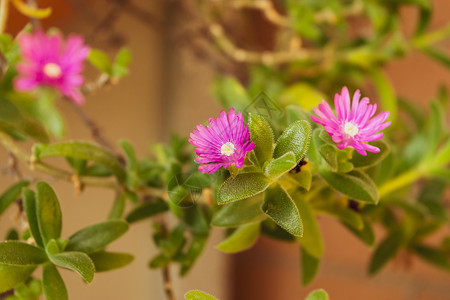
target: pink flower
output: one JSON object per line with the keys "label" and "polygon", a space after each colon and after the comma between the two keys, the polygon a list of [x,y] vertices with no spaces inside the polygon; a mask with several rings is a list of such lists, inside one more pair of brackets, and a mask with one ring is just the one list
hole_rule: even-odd
{"label": "pink flower", "polygon": [[314,111],[318,116],[311,116],[312,120],[317,123],[323,125],[328,133],[332,138],[338,148],[343,149],[350,146],[362,155],[367,155],[367,151],[377,153],[380,149],[365,142],[379,140],[385,135],[377,132],[386,128],[392,123],[390,121],[385,122],[390,113],[387,111],[379,114],[373,118],[377,108],[376,104],[370,105],[367,97],[362,98],[360,102],[360,90],[355,91],[351,107],[350,106],[350,96],[347,87],[343,87],[340,95],[336,93],[334,103],[335,103],[336,117],[333,113],[328,103],[324,100]]}
{"label": "pink flower", "polygon": [[17,65],[18,77],[14,83],[17,90],[24,91],[28,91],[32,90],[38,86],[49,86],[58,90],[65,96],[71,99],[78,104],[84,103],[84,98],[78,89],[82,84],[84,80],[81,74],[83,67],[83,62],[89,54],[89,48],[83,44],[83,38],[79,36],[69,36],[65,43],[60,35],[46,35],[42,32],[38,32],[33,34],[24,34],[19,37],[18,41],[21,51],[22,61]]}
{"label": "pink flower", "polygon": [[241,112],[236,114],[232,107],[228,113],[222,110],[219,118],[214,119],[212,118],[209,119],[209,126],[198,125],[190,135],[189,142],[196,147],[194,150],[198,156],[194,161],[201,164],[198,169],[203,173],[212,173],[216,171],[221,167],[227,168],[233,164],[238,168],[242,167],[246,153],[250,152],[256,146],[250,139],[248,125],[244,125],[244,120]]}

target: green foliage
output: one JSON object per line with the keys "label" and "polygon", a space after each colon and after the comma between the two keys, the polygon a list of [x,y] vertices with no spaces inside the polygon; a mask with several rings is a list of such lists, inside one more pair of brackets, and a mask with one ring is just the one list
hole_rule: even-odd
{"label": "green foliage", "polygon": [[310,293],[305,300],[328,300],[329,298],[327,292],[322,289],[318,289]]}
{"label": "green foliage", "polygon": [[52,264],[43,264],[43,274],[42,279],[44,295],[46,300],[68,300],[68,293],[64,282],[61,276],[56,267]]}
{"label": "green foliage", "polygon": [[257,240],[259,236],[260,228],[260,223],[251,223],[240,227],[231,235],[225,240],[216,246],[217,249],[223,252],[228,253],[234,253],[242,251],[247,249],[253,246]]}
{"label": "green foliage", "polygon": [[138,221],[152,217],[156,215],[164,212],[168,210],[168,206],[166,202],[161,199],[157,199],[154,201],[142,204],[133,209],[126,217],[126,221],[129,223],[133,223]]}
{"label": "green foliage", "polygon": [[294,152],[297,163],[305,155],[308,148],[309,142],[311,135],[311,127],[307,121],[296,121],[286,128],[278,140],[276,146],[274,150],[274,158],[278,158],[282,156],[288,152]]}
{"label": "green foliage", "polygon": [[18,284],[27,280],[36,268],[36,266],[28,266],[8,265],[0,264],[0,293],[5,292],[13,288],[18,285]]}
{"label": "green foliage", "polygon": [[45,253],[42,249],[36,247],[19,241],[6,241],[0,243],[0,264],[15,266],[33,266],[41,264],[47,261],[48,259]]}
{"label": "green foliage", "polygon": [[54,254],[49,254],[49,258],[52,263],[58,266],[69,269],[78,273],[83,279],[89,283],[93,280],[94,275],[95,271],[95,267],[94,264],[87,254],[81,252],[77,252],[73,251],[74,252],[66,252]]}
{"label": "green foliage", "polygon": [[214,216],[211,224],[214,226],[225,227],[235,227],[243,225],[250,223],[261,221],[266,218],[266,215],[262,212],[260,208],[263,201],[262,194],[259,194],[255,196],[241,201],[232,202],[228,204],[216,213]]}
{"label": "green foliage", "polygon": [[260,173],[246,173],[244,174],[240,174],[233,178],[231,177],[225,181],[219,189],[217,196],[217,200],[218,204],[224,204],[235,201],[240,200],[254,196],[265,191],[270,184],[270,179]]}
{"label": "green foliage", "polygon": [[93,262],[95,266],[95,272],[101,272],[110,271],[116,269],[121,268],[127,265],[133,261],[134,257],[130,254],[122,253],[111,252],[100,251],[100,252],[91,253],[89,256]]}
{"label": "green foliage", "polygon": [[89,254],[102,250],[105,246],[109,244],[124,234],[128,229],[128,224],[122,221],[118,220],[111,220],[86,227],[72,235],[69,239],[68,243],[65,250],[70,251],[80,251]]}
{"label": "green foliage", "polygon": [[251,102],[249,97],[245,89],[235,78],[231,77],[220,77],[215,80],[212,88],[214,93],[216,97],[221,103],[224,107],[228,108],[233,107],[236,111],[244,111]]}
{"label": "green foliage", "polygon": [[186,300],[217,300],[216,298],[210,295],[200,291],[196,290],[192,290],[192,291],[187,292],[184,296]]}
{"label": "green foliage", "polygon": [[288,172],[296,166],[297,162],[297,161],[296,157],[294,153],[290,151],[279,157],[267,164],[266,168],[265,169],[265,173],[268,177],[272,179],[276,179],[284,174]]}
{"label": "green foliage", "polygon": [[251,139],[255,146],[254,151],[259,164],[261,167],[264,163],[272,158],[274,139],[273,131],[269,124],[265,121],[263,117],[253,114],[249,114],[249,128]]}
{"label": "green foliage", "polygon": [[21,192],[22,188],[28,186],[30,182],[26,181],[19,181],[6,190],[1,196],[0,194],[0,215],[18,198]]}
{"label": "green foliage", "polygon": [[45,245],[52,239],[56,239],[60,238],[61,233],[62,229],[62,215],[58,199],[52,188],[47,183],[43,182],[38,182],[36,186],[37,193],[36,196],[36,209],[37,221],[42,240]]}
{"label": "green foliage", "polygon": [[306,285],[312,282],[316,276],[319,268],[320,258],[318,258],[312,255],[302,247],[301,248],[301,281],[303,285]]}

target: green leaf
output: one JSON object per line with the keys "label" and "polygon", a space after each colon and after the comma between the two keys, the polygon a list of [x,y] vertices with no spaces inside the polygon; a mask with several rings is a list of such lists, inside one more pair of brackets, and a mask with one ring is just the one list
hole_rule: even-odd
{"label": "green leaf", "polygon": [[369,144],[373,146],[378,147],[381,151],[378,153],[367,152],[367,156],[363,156],[356,152],[354,152],[351,160],[350,161],[353,165],[354,168],[366,168],[371,167],[376,165],[380,162],[389,154],[390,148],[388,144],[380,140],[378,141],[370,142]]}
{"label": "green leaf", "polygon": [[168,209],[168,204],[163,200],[158,198],[155,201],[142,204],[138,206],[127,215],[126,220],[129,223],[133,223],[156,215],[167,211]]}
{"label": "green leaf", "polygon": [[321,289],[318,289],[310,293],[305,300],[329,300],[329,298],[328,294],[325,290]]}
{"label": "green leaf", "polygon": [[43,289],[46,300],[68,300],[68,295],[66,287],[63,280],[56,267],[52,264],[48,263],[43,266]]}
{"label": "green leaf", "polygon": [[283,106],[290,105],[296,105],[306,110],[311,110],[322,102],[322,99],[326,99],[325,95],[318,90],[314,87],[308,84],[301,82],[303,83],[297,83],[286,88],[283,92],[279,97],[280,102]]}
{"label": "green leaf", "polygon": [[94,264],[87,254],[81,252],[77,252],[73,251],[74,252],[66,252],[50,255],[49,254],[49,258],[52,263],[56,265],[76,272],[84,278],[88,283],[92,282],[95,272],[95,268]]}
{"label": "green leaf", "polygon": [[369,274],[374,274],[378,272],[390,259],[394,257],[402,245],[404,241],[404,232],[400,229],[393,229],[388,235],[377,247],[371,259],[369,269]]}
{"label": "green leaf", "polygon": [[124,194],[118,194],[115,199],[108,216],[108,220],[121,219],[123,215],[125,209],[125,205],[126,195]]}
{"label": "green leaf", "polygon": [[301,280],[303,285],[307,285],[307,284],[311,283],[317,274],[319,266],[320,260],[320,258],[315,257],[311,255],[302,247],[301,248],[301,270],[302,276]]}
{"label": "green leaf", "polygon": [[364,222],[362,216],[358,213],[346,207],[344,207],[339,203],[335,202],[322,203],[317,209],[322,211],[333,216],[335,216],[343,223],[358,231],[364,229]]}
{"label": "green leaf", "polygon": [[363,218],[364,225],[362,229],[358,231],[357,227],[348,225],[344,223],[347,229],[351,231],[351,232],[368,246],[372,247],[375,243],[375,234],[373,230],[372,225],[367,220]]}
{"label": "green leaf", "polygon": [[291,234],[300,238],[303,234],[303,226],[301,217],[299,212],[294,202],[289,194],[279,185],[275,185],[266,191],[263,205],[261,206],[262,211],[272,219],[281,227]]}
{"label": "green leaf", "polygon": [[184,296],[186,300],[217,300],[216,298],[210,295],[200,291],[196,290],[192,290],[188,292],[184,295]]}
{"label": "green leaf", "polygon": [[18,198],[21,192],[22,188],[28,186],[30,182],[26,181],[19,181],[7,189],[0,197],[0,215]]}
{"label": "green leaf", "polygon": [[429,159],[436,155],[436,151],[442,138],[444,125],[444,119],[443,112],[445,111],[438,101],[434,101],[430,103],[431,109],[431,117],[429,121],[427,133],[427,150],[425,155],[425,159]]}
{"label": "green leaf", "polygon": [[76,158],[70,157],[66,157],[66,160],[70,166],[76,173],[78,175],[82,175],[85,170],[87,166],[87,161],[83,159]]}
{"label": "green leaf", "polygon": [[435,157],[434,160],[434,164],[438,166],[441,166],[447,164],[449,161],[450,163],[450,140],[448,140],[442,147]]}
{"label": "green leaf", "polygon": [[135,152],[131,144],[124,140],[122,140],[119,142],[126,155],[126,159],[127,179],[127,186],[131,189],[136,189],[139,184],[138,167],[138,163],[135,154]]}
{"label": "green leaf", "polygon": [[394,89],[391,83],[381,69],[374,68],[371,72],[371,77],[374,84],[377,90],[378,95],[378,99],[381,101],[382,107],[384,111],[390,111],[390,116],[389,118],[394,124],[397,119],[398,104]]}
{"label": "green leaf", "polygon": [[122,183],[126,178],[126,174],[121,164],[115,155],[107,150],[91,143],[74,141],[69,142],[65,142],[49,145],[35,145],[34,150],[34,159],[39,160],[46,157],[60,156],[77,158],[94,161],[95,162],[103,165],[112,171]]}
{"label": "green leaf", "polygon": [[222,105],[227,108],[233,107],[237,111],[244,111],[251,102],[249,97],[245,89],[234,77],[229,76],[227,77],[220,77],[215,80],[212,87],[214,95],[218,98]]}
{"label": "green leaf", "polygon": [[287,127],[278,140],[276,146],[274,150],[274,158],[278,158],[291,151],[295,154],[296,159],[297,163],[305,155],[308,148],[309,142],[311,135],[311,129],[310,124],[306,121],[296,121]]}
{"label": "green leaf", "polygon": [[219,205],[251,197],[256,195],[266,190],[266,188],[270,185],[270,181],[267,177],[260,173],[246,173],[237,175],[235,178],[230,177],[221,185],[218,191],[217,197],[217,201]]}
{"label": "green leaf", "polygon": [[436,266],[445,270],[450,271],[450,259],[447,252],[442,250],[427,246],[423,245],[413,245],[411,248],[417,255],[426,261]]}
{"label": "green leaf", "polygon": [[260,223],[251,223],[238,228],[233,234],[216,246],[216,249],[226,253],[234,253],[238,252],[243,251],[253,246],[256,242],[259,236],[260,228]]}
{"label": "green leaf", "polygon": [[0,294],[14,288],[18,284],[27,280],[36,268],[36,266],[24,266],[8,265],[4,265],[0,264]]}
{"label": "green leaf", "polygon": [[27,218],[31,233],[37,245],[44,248],[44,243],[43,243],[39,227],[39,223],[37,217],[37,212],[35,194],[31,189],[24,188],[22,192],[22,199],[24,208]]}
{"label": "green leaf", "polygon": [[101,251],[103,252],[99,252],[93,253],[89,255],[93,262],[94,263],[96,272],[103,272],[121,268],[127,265],[133,261],[134,257],[132,255],[125,253],[107,252]]}
{"label": "green leaf", "polygon": [[375,185],[371,179],[364,173],[360,171],[355,170],[348,173],[335,173],[324,168],[320,168],[319,173],[324,180],[328,182],[331,186],[340,192],[352,198],[353,199],[374,204],[378,203],[379,199],[378,191]]}
{"label": "green leaf", "polygon": [[23,266],[32,266],[41,264],[47,261],[47,257],[45,253],[42,249],[36,247],[22,242],[16,241],[6,241],[4,242],[0,242],[0,264],[8,265]]}
{"label": "green leaf", "polygon": [[303,224],[305,230],[302,237],[298,238],[298,240],[304,249],[314,257],[319,258],[323,255],[323,243],[319,227],[315,216],[312,209],[299,192],[295,192],[292,196],[295,203],[301,215]]}
{"label": "green leaf", "polygon": [[57,239],[61,236],[62,224],[62,216],[60,207],[59,202],[55,193],[51,187],[47,183],[43,182],[38,182],[36,186],[37,193],[36,200],[36,205],[37,219],[42,239],[44,244],[47,244],[49,240],[53,239]]}
{"label": "green leaf", "polygon": [[104,73],[111,75],[112,73],[112,65],[110,60],[106,54],[102,51],[95,49],[91,49],[89,55],[88,59],[91,64]]}
{"label": "green leaf", "polygon": [[265,174],[270,178],[274,180],[279,177],[288,172],[296,166],[297,162],[295,155],[293,152],[287,152],[287,153],[276,159],[271,161],[272,162],[268,163],[265,169]]}
{"label": "green leaf", "polygon": [[450,56],[444,52],[436,48],[436,47],[429,46],[427,47],[422,47],[421,50],[431,58],[435,60],[437,62],[443,65],[448,68],[450,68]]}
{"label": "green leaf", "polygon": [[112,76],[118,78],[124,77],[124,76],[128,74],[128,68],[131,61],[131,54],[130,50],[126,47],[122,47],[117,55],[113,66],[112,67]]}
{"label": "green leaf", "polygon": [[181,255],[177,260],[181,265],[180,272],[180,276],[185,276],[191,268],[202,252],[205,246],[207,241],[208,235],[202,233],[198,234],[193,234],[191,243],[188,248],[187,252]]}
{"label": "green leaf", "polygon": [[77,251],[84,252],[89,254],[101,250],[109,244],[124,234],[128,229],[128,225],[126,222],[119,220],[111,220],[89,226],[77,232],[70,237],[66,249],[68,251]]}
{"label": "green leaf", "polygon": [[256,196],[246,199],[228,204],[218,211],[216,215],[214,216],[211,224],[214,226],[223,227],[235,227],[243,225],[250,223],[261,221],[267,217],[260,209],[263,199],[261,194],[256,195]]}
{"label": "green leaf", "polygon": [[253,114],[249,114],[249,129],[252,142],[255,144],[254,152],[258,161],[260,166],[261,166],[267,161],[272,158],[274,139],[274,135],[272,129],[269,124],[265,121],[263,117]]}

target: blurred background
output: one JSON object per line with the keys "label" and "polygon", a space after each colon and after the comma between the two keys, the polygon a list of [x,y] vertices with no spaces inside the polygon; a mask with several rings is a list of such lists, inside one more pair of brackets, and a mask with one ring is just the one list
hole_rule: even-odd
{"label": "blurred background", "polygon": [[[42,23],[47,28],[53,26],[61,28],[65,34],[74,33],[83,35],[92,47],[103,49],[113,56],[121,46],[128,45],[133,55],[129,76],[116,85],[110,86],[89,96],[83,109],[95,120],[106,137],[112,142],[125,137],[134,145],[139,157],[148,155],[150,142],[168,141],[173,131],[184,137],[198,124],[217,114],[221,107],[211,92],[212,81],[217,74],[232,73],[243,82],[247,82],[242,65],[228,62],[224,57],[205,45],[203,32],[196,21],[198,16],[189,1],[175,0],[154,1],[138,0],[93,1],[75,0],[39,0],[39,7],[53,7],[53,15]],[[262,237],[254,248],[239,254],[225,255],[213,248],[223,238],[223,231],[215,229],[204,254],[186,277],[181,279],[176,276],[177,270],[172,270],[177,298],[181,299],[183,294],[190,289],[204,290],[222,299],[302,299],[314,288],[325,288],[332,299],[407,299],[411,300],[432,299],[450,299],[449,274],[427,265],[405,253],[399,253],[394,262],[373,278],[366,273],[371,251],[333,219],[322,217],[319,221],[324,238],[325,254],[317,279],[310,286],[301,287],[300,280],[298,246],[279,242]],[[86,285],[73,273],[63,272],[72,299],[105,299],[109,300],[130,299],[164,299],[160,272],[146,268],[148,261],[156,252],[151,240],[151,227],[148,221],[132,226],[130,232],[113,244],[112,250],[126,251],[135,255],[135,261],[124,269],[98,274],[92,284]],[[450,72],[419,52],[413,51],[406,57],[387,63],[385,70],[397,93],[416,102],[425,102],[435,96],[440,85],[450,86]],[[64,216],[63,235],[67,237],[81,227],[104,219],[113,199],[112,192],[89,187],[82,195],[75,195],[70,184],[45,178],[51,182],[60,199]],[[226,15],[230,32],[236,35],[236,41],[252,49],[263,51],[274,43],[274,29],[263,17],[260,11],[249,9],[238,15]],[[68,104],[61,101],[59,106],[67,120],[67,139],[86,139],[91,135]],[[450,2],[446,0],[435,0],[430,29],[444,27],[449,21]],[[401,26],[407,35],[411,31],[417,19],[416,11],[406,8],[401,10]],[[21,30],[28,20],[13,10],[6,30],[14,34]],[[11,219],[0,219],[0,234],[6,233],[8,222],[17,222],[15,208],[10,208]],[[95,80],[96,73],[88,68],[87,80]],[[2,177],[2,188],[12,182],[6,177]],[[6,153],[2,153],[1,165],[6,165]],[[448,50],[450,45],[448,40],[440,45]],[[449,227],[442,234],[450,234]]]}

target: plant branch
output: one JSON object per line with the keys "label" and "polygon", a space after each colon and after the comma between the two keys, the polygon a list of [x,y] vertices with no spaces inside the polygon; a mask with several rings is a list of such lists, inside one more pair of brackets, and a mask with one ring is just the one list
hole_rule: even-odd
{"label": "plant branch", "polygon": [[[163,280],[164,286],[164,290],[166,297],[167,300],[174,300],[176,299],[174,294],[172,281],[171,278],[169,265],[167,265],[161,269]],[[164,218],[164,216],[162,216],[160,221],[158,223],[160,224],[162,232],[164,235],[168,235],[168,231],[166,222]]]}
{"label": "plant branch", "polygon": [[383,185],[379,188],[379,193],[381,198],[397,190],[410,184],[418,179],[424,175],[426,173],[422,170],[423,169],[419,167],[414,169],[413,169],[402,174],[389,181]]}
{"label": "plant branch", "polygon": [[2,33],[5,31],[8,18],[9,8],[9,0],[0,0],[0,33]]}

